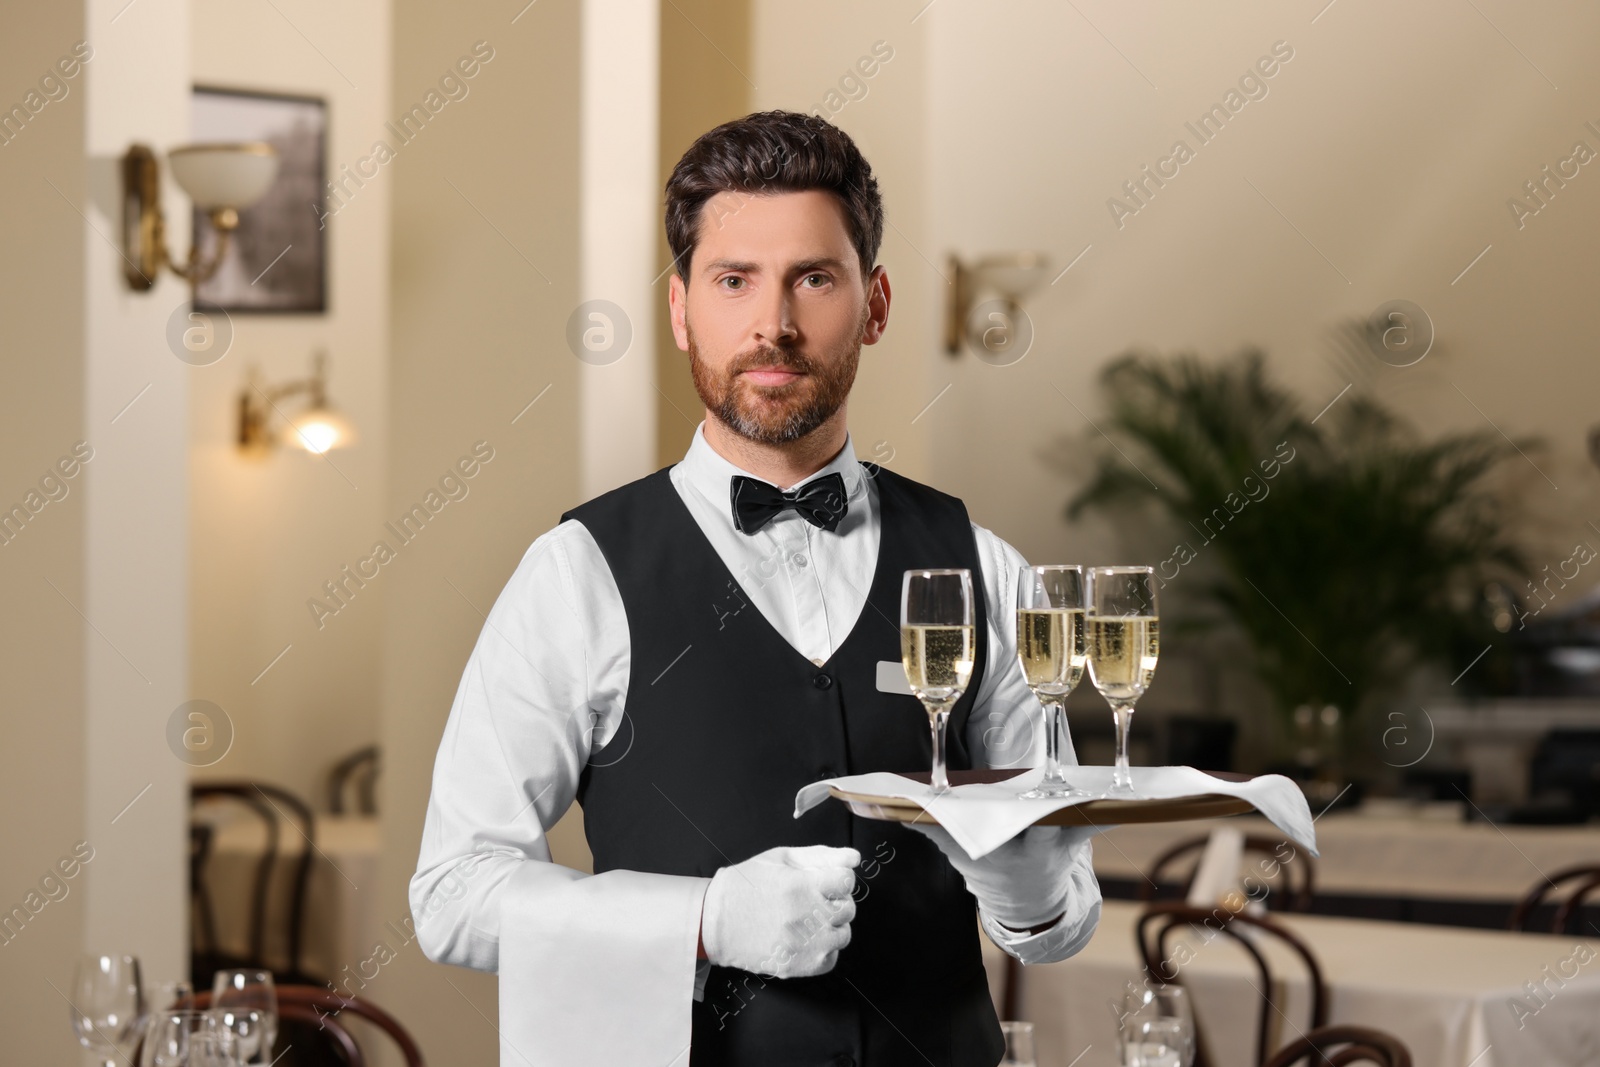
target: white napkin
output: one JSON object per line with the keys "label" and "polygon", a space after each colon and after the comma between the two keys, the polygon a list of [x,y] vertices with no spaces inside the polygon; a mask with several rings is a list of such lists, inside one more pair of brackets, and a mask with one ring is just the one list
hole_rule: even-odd
{"label": "white napkin", "polygon": [[[1084,802],[1077,799],[1024,799],[1015,795],[1037,783],[1044,774],[1042,766],[1001,782],[959,785],[937,796],[928,785],[892,772],[875,772],[820,780],[804,787],[796,794],[795,818],[827,799],[830,785],[855,793],[911,799],[932,815],[974,860],[982,857],[1052,811]],[[1316,856],[1314,825],[1304,794],[1294,782],[1283,775],[1264,775],[1242,782],[1219,779],[1192,767],[1133,767],[1134,787],[1142,798],[1162,799],[1217,794],[1239,797],[1249,803],[1290,838]],[[1078,766],[1065,769],[1069,782],[1093,793],[1101,793],[1112,785],[1112,766]]]}
{"label": "white napkin", "polygon": [[1231,891],[1240,888],[1240,870],[1243,860],[1245,836],[1236,826],[1223,825],[1213,828],[1195,869],[1186,903],[1191,907],[1208,908],[1220,901]]}

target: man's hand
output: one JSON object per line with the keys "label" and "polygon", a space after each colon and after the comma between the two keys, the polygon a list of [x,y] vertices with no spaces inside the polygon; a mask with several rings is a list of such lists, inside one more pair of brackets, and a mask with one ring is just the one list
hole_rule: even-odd
{"label": "man's hand", "polygon": [[856,914],[854,868],[861,860],[858,849],[818,846],[772,848],[743,862],[717,871],[707,889],[702,914],[702,937],[707,959],[716,964],[783,978],[817,975],[831,970],[851,937],[849,924]]}
{"label": "man's hand", "polygon": [[934,841],[964,879],[966,885],[989,916],[1006,927],[1020,932],[1033,930],[1057,920],[1066,910],[1072,887],[1069,870],[1092,838],[1104,828],[1093,827],[1030,826],[1016,837],[974,861],[945,829],[935,824],[914,822],[904,824]]}

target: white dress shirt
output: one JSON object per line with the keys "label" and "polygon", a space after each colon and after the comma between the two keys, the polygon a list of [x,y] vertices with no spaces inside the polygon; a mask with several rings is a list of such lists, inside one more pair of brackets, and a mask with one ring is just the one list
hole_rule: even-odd
{"label": "white dress shirt", "polygon": [[[592,876],[554,863],[544,834],[571,806],[585,762],[607,744],[624,720],[630,668],[629,628],[620,592],[599,547],[582,523],[566,521],[534,540],[494,605],[467,664],[441,740],[410,900],[419,943],[429,959],[501,974],[502,1063],[687,1063],[691,998],[699,1000],[709,963],[695,960],[702,898],[709,879],[617,870]],[[847,440],[837,457],[805,481],[838,472],[845,478],[849,510],[833,532],[814,527],[794,510],[784,510],[752,536],[734,529],[729,479],[744,472],[717,453],[706,440],[702,421],[682,462],[670,469],[672,484],[748,599],[730,601],[729,610],[758,610],[793,647],[819,665],[831,656],[863,610],[876,563],[881,524],[877,486]],[[987,662],[965,732],[974,767],[1032,766],[1042,749],[1042,718],[1017,661],[1013,619],[1016,576],[1026,560],[1003,540],[974,523],[988,617]],[[1056,924],[1034,936],[1011,933],[978,910],[990,939],[1027,964],[1063,959],[1087,942],[1098,920],[1100,895],[1085,842],[1068,910]],[[1069,742],[1062,759],[1075,763]]]}

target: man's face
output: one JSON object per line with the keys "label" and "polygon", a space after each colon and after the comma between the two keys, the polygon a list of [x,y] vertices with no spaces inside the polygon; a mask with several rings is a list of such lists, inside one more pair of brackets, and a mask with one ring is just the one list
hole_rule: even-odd
{"label": "man's face", "polygon": [[710,413],[738,435],[760,443],[779,444],[800,439],[825,423],[844,406],[855,377],[861,345],[877,343],[886,321],[890,289],[881,265],[864,281],[848,231],[843,207],[830,192],[812,190],[768,195],[722,193],[707,202],[701,213],[699,241],[690,258],[686,283],[675,274],[671,281],[672,321],[679,348],[688,350],[696,390]]}

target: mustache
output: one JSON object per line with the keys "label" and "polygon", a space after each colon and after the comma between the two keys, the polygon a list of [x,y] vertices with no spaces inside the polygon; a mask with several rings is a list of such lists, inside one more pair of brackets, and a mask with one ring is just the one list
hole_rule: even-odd
{"label": "mustache", "polygon": [[813,369],[812,363],[800,350],[774,347],[764,347],[746,355],[737,358],[729,368],[730,376],[752,369],[759,368],[779,367],[797,372],[808,373]]}

